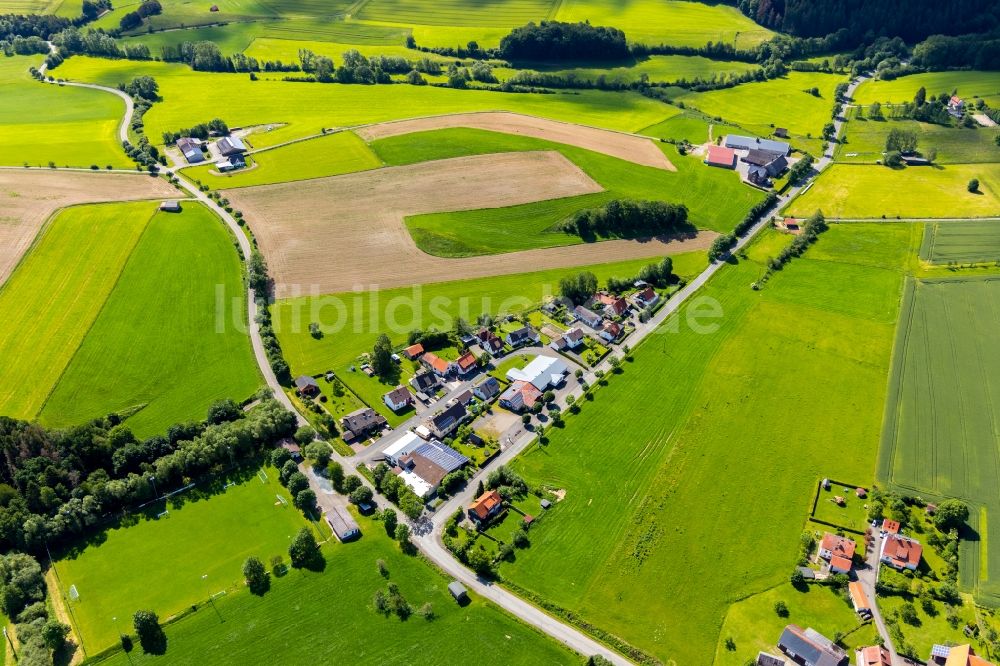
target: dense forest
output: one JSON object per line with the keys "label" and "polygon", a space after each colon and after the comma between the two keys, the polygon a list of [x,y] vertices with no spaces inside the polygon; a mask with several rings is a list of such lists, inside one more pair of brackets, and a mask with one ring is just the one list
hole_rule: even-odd
{"label": "dense forest", "polygon": [[962,3],[937,0],[736,0],[737,4],[743,13],[765,26],[801,37],[824,36],[846,27],[856,38],[857,42],[868,41],[879,36],[898,36],[912,43],[934,34],[952,35],[989,32],[1000,26],[1000,4],[994,0],[966,0]]}

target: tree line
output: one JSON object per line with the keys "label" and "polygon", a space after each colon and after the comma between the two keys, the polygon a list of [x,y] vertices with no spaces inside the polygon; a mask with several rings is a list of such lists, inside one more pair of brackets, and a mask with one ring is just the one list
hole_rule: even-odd
{"label": "tree line", "polygon": [[644,236],[653,236],[693,231],[695,227],[688,221],[688,208],[682,204],[667,203],[662,201],[615,199],[599,208],[579,211],[561,225],[560,229],[568,233],[575,234],[588,241],[598,238],[624,238]]}

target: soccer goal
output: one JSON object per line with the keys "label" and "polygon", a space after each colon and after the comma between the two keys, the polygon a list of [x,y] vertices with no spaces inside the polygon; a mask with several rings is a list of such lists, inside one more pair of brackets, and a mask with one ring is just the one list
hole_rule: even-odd
{"label": "soccer goal", "polygon": [[276,495],[277,500],[276,505],[287,506],[287,500],[284,499],[281,495],[277,494]]}
{"label": "soccer goal", "polygon": [[80,596],[76,586],[74,584],[69,587],[68,596],[71,601],[78,601]]}
{"label": "soccer goal", "polygon": [[262,482],[262,483],[266,485],[268,481],[268,477],[266,473],[263,469],[262,469],[258,471],[258,477]]}
{"label": "soccer goal", "polygon": [[162,512],[157,514],[157,518],[162,518],[169,517],[169,510],[165,510]]}

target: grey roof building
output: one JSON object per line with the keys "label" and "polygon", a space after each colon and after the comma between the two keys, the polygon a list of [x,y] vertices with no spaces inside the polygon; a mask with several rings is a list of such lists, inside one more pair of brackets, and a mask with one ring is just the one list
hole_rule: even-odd
{"label": "grey roof building", "polygon": [[440,439],[448,436],[460,425],[462,421],[467,415],[467,411],[463,405],[459,403],[455,403],[447,408],[443,411],[427,420],[425,425],[434,435]]}
{"label": "grey roof building", "polygon": [[346,510],[339,506],[335,506],[328,512],[325,515],[327,521],[334,533],[341,542],[344,542],[360,536],[360,528],[353,518]]}
{"label": "grey roof building", "polygon": [[800,626],[789,624],[783,631],[778,642],[778,647],[794,660],[804,666],[844,666],[849,661],[846,653],[831,641],[811,628],[804,630]]}
{"label": "grey roof building", "polygon": [[783,155],[788,155],[791,149],[790,145],[786,142],[747,136],[730,134],[725,137],[724,144],[727,148],[748,150],[753,149],[760,149],[777,152]]}
{"label": "grey roof building", "polygon": [[468,599],[467,589],[458,581],[453,581],[448,584],[448,590],[456,601],[460,602],[460,603]]}

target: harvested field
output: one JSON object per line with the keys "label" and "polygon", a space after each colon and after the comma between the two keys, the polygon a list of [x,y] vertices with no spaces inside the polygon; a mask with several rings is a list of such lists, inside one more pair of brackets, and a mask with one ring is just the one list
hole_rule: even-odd
{"label": "harvested field", "polygon": [[617,241],[458,259],[435,258],[419,250],[404,226],[405,215],[499,207],[601,191],[601,187],[558,152],[544,151],[471,156],[312,180],[230,190],[225,193],[233,205],[245,213],[277,283],[279,298],[311,292],[330,293],[350,291],[358,286],[386,288],[465,278],[481,277],[661,255],[707,248],[716,234],[705,232],[687,240]]}
{"label": "harvested field", "polygon": [[624,133],[508,112],[483,112],[444,115],[382,123],[358,128],[357,133],[367,141],[416,132],[459,127],[487,130],[536,138],[579,147],[612,156],[638,164],[671,171],[677,171],[658,146],[650,140]]}
{"label": "harvested field", "polygon": [[54,211],[75,204],[176,197],[178,192],[162,179],[139,175],[35,170],[0,170],[0,196],[4,202],[0,214],[0,285],[4,282],[34,239],[39,229]]}

